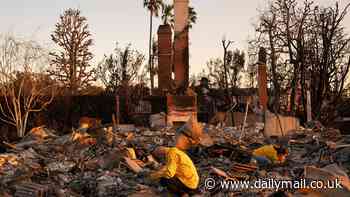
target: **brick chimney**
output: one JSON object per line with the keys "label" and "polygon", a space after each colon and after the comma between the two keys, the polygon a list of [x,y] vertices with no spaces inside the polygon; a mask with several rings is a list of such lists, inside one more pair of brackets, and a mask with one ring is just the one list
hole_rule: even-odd
{"label": "brick chimney", "polygon": [[170,25],[160,25],[158,29],[158,88],[161,92],[165,92],[165,91],[170,89],[171,85],[172,65],[172,31]]}
{"label": "brick chimney", "polygon": [[175,47],[174,62],[175,82],[177,88],[182,87],[187,87],[189,79],[189,48],[188,25],[188,14],[189,0],[174,0],[175,25],[175,42],[174,40]]}
{"label": "brick chimney", "polygon": [[266,56],[266,52],[265,48],[261,47],[259,51],[258,73],[258,87],[259,99],[260,105],[262,105],[265,111],[266,110],[267,110],[268,99],[267,84],[267,75]]}

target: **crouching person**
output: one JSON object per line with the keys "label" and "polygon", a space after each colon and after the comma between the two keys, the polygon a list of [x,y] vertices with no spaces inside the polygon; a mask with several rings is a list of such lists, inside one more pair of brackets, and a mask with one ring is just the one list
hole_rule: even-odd
{"label": "crouching person", "polygon": [[266,145],[257,149],[256,148],[253,152],[253,157],[252,157],[257,163],[260,167],[266,167],[270,165],[284,163],[286,158],[288,154],[288,144],[289,143],[284,140],[276,144]]}
{"label": "crouching person", "polygon": [[159,181],[162,186],[167,188],[173,195],[184,196],[192,195],[198,193],[197,190],[199,183],[199,177],[195,166],[192,161],[186,153],[175,147],[170,148],[161,146],[156,148],[153,154],[158,160],[165,160],[166,164],[157,171],[150,174],[150,179],[155,181]]}

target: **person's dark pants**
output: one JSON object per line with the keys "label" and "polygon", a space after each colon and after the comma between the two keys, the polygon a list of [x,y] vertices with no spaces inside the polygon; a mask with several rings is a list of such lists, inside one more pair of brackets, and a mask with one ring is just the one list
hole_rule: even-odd
{"label": "person's dark pants", "polygon": [[193,189],[189,188],[182,183],[178,178],[173,178],[169,179],[165,178],[161,178],[160,181],[161,186],[165,187],[173,194],[180,196],[184,194],[187,194],[192,195],[198,193],[198,191]]}
{"label": "person's dark pants", "polygon": [[267,157],[261,156],[253,156],[253,157],[257,162],[259,166],[260,167],[265,168],[272,164],[272,163]]}

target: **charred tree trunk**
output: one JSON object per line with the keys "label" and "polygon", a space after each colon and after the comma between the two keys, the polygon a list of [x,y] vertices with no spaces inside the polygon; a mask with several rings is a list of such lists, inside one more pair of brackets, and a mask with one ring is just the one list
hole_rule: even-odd
{"label": "charred tree trunk", "polygon": [[272,33],[272,29],[270,29],[269,32],[269,42],[271,50],[270,58],[271,60],[271,64],[272,80],[274,88],[273,91],[274,102],[273,103],[273,109],[276,114],[280,109],[280,87],[277,71],[276,53],[274,39]]}
{"label": "charred tree trunk", "polygon": [[150,74],[151,90],[151,94],[154,87],[154,80],[153,73],[152,56],[152,35],[153,19],[153,11],[151,8],[150,13],[150,27],[149,44],[149,70]]}

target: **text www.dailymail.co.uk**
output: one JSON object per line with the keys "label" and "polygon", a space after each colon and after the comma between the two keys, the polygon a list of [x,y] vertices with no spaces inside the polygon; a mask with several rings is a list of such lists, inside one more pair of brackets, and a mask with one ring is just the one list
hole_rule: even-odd
{"label": "text www.dailymail.co.uk", "polygon": [[218,189],[224,191],[240,191],[252,189],[272,189],[277,191],[281,189],[333,189],[342,188],[341,181],[337,179],[335,180],[329,180],[325,181],[319,180],[315,180],[307,181],[306,179],[292,180],[286,180],[264,179],[260,179],[253,181],[246,181],[226,180],[222,180],[218,181],[212,178],[207,178],[205,181],[205,189],[209,190]]}

